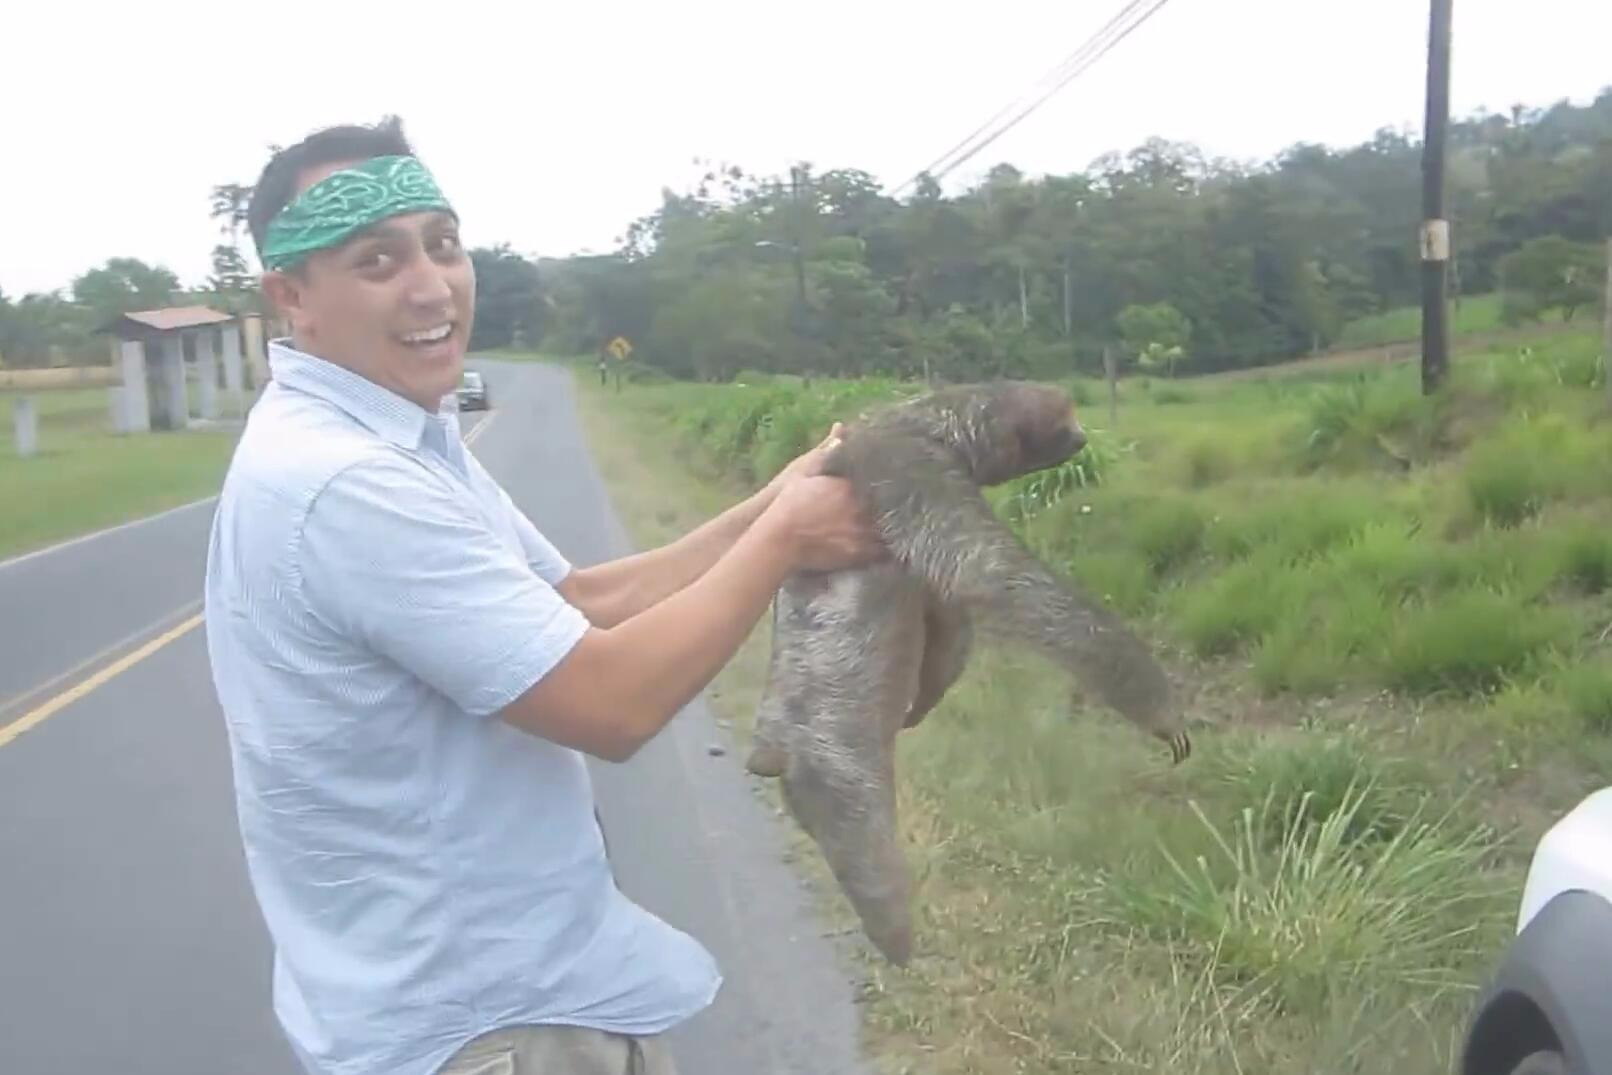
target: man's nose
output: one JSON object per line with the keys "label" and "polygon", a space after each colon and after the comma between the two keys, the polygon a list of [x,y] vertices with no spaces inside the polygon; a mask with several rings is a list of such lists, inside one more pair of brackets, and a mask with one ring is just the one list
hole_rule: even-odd
{"label": "man's nose", "polygon": [[448,282],[445,269],[428,256],[421,255],[416,261],[408,281],[407,298],[412,305],[423,307],[446,307],[451,300],[453,292]]}

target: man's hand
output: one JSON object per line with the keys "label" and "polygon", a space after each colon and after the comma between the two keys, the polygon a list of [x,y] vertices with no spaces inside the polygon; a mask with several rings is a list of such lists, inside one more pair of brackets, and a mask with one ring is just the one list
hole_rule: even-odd
{"label": "man's hand", "polygon": [[813,474],[799,475],[780,489],[776,499],[763,516],[763,523],[777,527],[797,570],[823,572],[849,569],[886,559],[889,554],[863,509],[850,483],[844,479]]}
{"label": "man's hand", "polygon": [[770,501],[787,485],[800,478],[814,477],[821,474],[823,466],[830,452],[839,445],[842,432],[842,423],[835,422],[826,438],[816,446],[794,459],[768,483],[764,491]]}

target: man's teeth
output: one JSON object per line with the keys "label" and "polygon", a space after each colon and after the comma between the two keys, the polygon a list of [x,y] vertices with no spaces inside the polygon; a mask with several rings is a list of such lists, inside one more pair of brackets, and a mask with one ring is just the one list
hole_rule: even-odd
{"label": "man's teeth", "polygon": [[407,335],[402,338],[408,343],[420,343],[435,342],[447,337],[452,330],[452,324],[444,324],[436,328]]}

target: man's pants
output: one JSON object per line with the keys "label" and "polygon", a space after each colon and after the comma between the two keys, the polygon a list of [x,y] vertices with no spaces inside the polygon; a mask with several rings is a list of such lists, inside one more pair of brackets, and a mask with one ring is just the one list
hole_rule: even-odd
{"label": "man's pants", "polygon": [[527,1026],[497,1030],[469,1042],[440,1070],[439,1075],[677,1075],[664,1043],[654,1038],[631,1038],[590,1029],[565,1026]]}

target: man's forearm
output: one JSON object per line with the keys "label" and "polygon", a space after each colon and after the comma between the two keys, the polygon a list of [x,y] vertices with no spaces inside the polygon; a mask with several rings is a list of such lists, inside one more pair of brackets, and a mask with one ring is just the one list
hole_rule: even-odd
{"label": "man's forearm", "polygon": [[706,574],[754,523],[777,493],[770,487],[755,494],[673,542],[660,547],[577,571],[570,598],[596,627],[614,627],[679,592]]}
{"label": "man's forearm", "polygon": [[719,561],[691,584],[612,628],[591,631],[558,667],[509,708],[506,719],[537,734],[612,760],[624,760],[656,732],[709,682],[738,649],[767,608],[776,589],[795,566],[789,540],[778,525],[764,524],[742,530]]}

